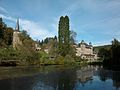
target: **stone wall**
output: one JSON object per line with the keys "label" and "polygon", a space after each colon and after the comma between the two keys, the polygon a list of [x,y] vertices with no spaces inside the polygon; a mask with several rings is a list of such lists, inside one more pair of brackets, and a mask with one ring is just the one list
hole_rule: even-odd
{"label": "stone wall", "polygon": [[13,48],[17,48],[17,46],[22,45],[22,41],[21,43],[19,36],[20,32],[18,31],[14,31],[13,34]]}

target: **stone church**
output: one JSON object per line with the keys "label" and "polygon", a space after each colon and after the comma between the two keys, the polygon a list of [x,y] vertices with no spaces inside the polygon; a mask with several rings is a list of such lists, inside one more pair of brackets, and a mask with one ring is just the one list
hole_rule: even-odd
{"label": "stone church", "polygon": [[19,18],[17,21],[16,27],[13,33],[13,48],[18,48],[16,47],[22,44],[22,42],[20,40],[19,36],[20,32],[19,25]]}
{"label": "stone church", "polygon": [[98,54],[94,53],[92,44],[91,43],[91,42],[88,44],[83,41],[85,40],[82,40],[81,43],[79,43],[76,47],[76,56],[80,56],[82,60],[83,59],[92,60],[90,61],[94,60],[97,60],[97,55]]}

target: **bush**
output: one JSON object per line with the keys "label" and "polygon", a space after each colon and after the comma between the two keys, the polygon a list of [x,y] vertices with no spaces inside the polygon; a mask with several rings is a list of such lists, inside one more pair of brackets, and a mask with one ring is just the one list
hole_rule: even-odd
{"label": "bush", "polygon": [[62,56],[58,56],[55,60],[55,64],[59,64],[60,65],[64,64],[64,57]]}
{"label": "bush", "polygon": [[74,59],[74,58],[69,55],[66,55],[64,59],[64,64],[68,64],[72,65],[76,63]]}

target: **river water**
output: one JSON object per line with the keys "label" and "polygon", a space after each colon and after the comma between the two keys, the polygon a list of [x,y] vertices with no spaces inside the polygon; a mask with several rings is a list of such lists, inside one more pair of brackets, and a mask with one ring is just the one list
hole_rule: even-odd
{"label": "river water", "polygon": [[0,90],[120,90],[120,72],[118,71],[114,71],[105,69],[101,66],[92,66],[78,67],[74,67],[56,66],[46,66],[44,67],[0,67]]}

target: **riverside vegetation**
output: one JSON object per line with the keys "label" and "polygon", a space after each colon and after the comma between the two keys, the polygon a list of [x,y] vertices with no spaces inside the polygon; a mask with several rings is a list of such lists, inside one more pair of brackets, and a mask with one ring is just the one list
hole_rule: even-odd
{"label": "riverside vegetation", "polygon": [[[62,17],[64,16],[61,16],[59,21],[58,30],[58,38],[57,36],[53,37],[48,37],[45,39],[41,41],[39,40],[34,41],[27,33],[25,30],[21,30],[20,33],[19,37],[22,43],[22,45],[18,45],[17,48],[13,48],[12,43],[13,45],[13,35],[14,29],[10,27],[8,27],[3,21],[1,17],[0,19],[0,62],[3,60],[18,60],[20,61],[19,65],[61,65],[68,64],[72,65],[81,64],[86,64],[85,60],[80,59],[80,57],[78,57],[75,55],[76,51],[75,47],[72,46],[75,44],[75,38],[77,34],[73,31],[70,31],[69,24],[69,18],[68,16]],[[111,45],[100,47],[97,48],[98,54],[100,58],[100,63],[102,59],[102,61],[105,66],[119,66],[120,64],[120,42],[116,39],[115,38],[112,42],[112,45]],[[36,51],[35,48],[35,44],[37,43],[41,48],[41,50],[40,51]],[[50,53],[46,53],[45,50],[46,48],[49,52]]]}
{"label": "riverside vegetation", "polygon": [[111,68],[120,67],[120,42],[116,39],[113,40],[111,45],[101,46],[103,47],[97,47],[97,48],[99,51],[98,55],[100,58],[100,60],[102,60],[104,66],[107,67]]}
{"label": "riverside vegetation", "polygon": [[[9,27],[4,23],[2,18],[0,18],[0,61],[5,60],[18,60],[20,61],[19,65],[46,65],[55,64],[59,65],[68,64],[75,64],[80,61],[75,55],[75,49],[72,45],[75,43],[75,39],[76,33],[74,31],[70,31],[69,26],[69,17],[67,16],[63,17],[62,15],[60,18],[58,30],[58,38],[57,40],[57,36],[53,37],[50,37],[45,39],[41,41],[39,40],[35,41],[29,36],[25,30],[20,31],[20,35],[19,36],[20,40],[22,43],[22,45],[19,45],[15,48],[14,49],[12,45],[13,43],[13,35],[14,29],[10,27]],[[35,44],[37,43],[41,48],[41,50],[40,51],[36,51],[35,48]],[[45,51],[46,47],[49,51],[49,53],[46,53]]]}

